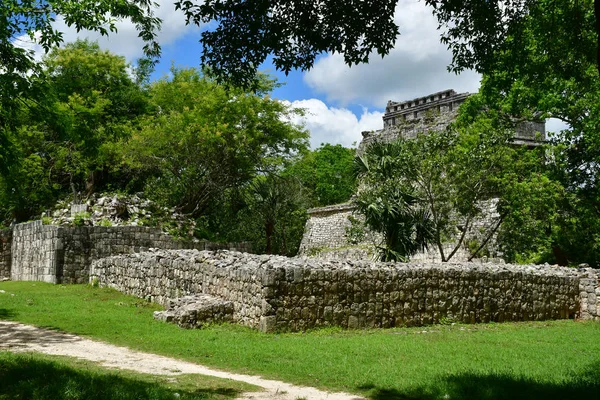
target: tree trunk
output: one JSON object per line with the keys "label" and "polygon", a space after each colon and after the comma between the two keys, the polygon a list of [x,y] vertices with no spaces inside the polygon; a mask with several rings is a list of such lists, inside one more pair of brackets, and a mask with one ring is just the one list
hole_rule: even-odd
{"label": "tree trunk", "polygon": [[597,57],[596,64],[597,69],[600,76],[600,0],[594,0],[594,10],[596,30],[596,48],[597,46],[596,53]]}
{"label": "tree trunk", "polygon": [[490,239],[491,239],[498,229],[503,221],[505,215],[501,215],[497,223],[494,228],[488,235],[485,240],[481,243],[477,250],[470,256],[468,260],[469,262],[473,260],[478,253],[486,246]]}
{"label": "tree trunk", "polygon": [[269,221],[265,223],[266,243],[266,254],[272,254],[272,237],[274,229],[274,223],[271,221]]}

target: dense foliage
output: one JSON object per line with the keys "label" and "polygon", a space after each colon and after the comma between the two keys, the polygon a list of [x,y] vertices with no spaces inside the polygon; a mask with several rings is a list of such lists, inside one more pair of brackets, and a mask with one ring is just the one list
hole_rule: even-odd
{"label": "dense foliage", "polygon": [[[445,131],[418,135],[415,139],[399,139],[393,142],[381,142],[371,145],[356,161],[357,172],[360,179],[359,191],[355,202],[366,218],[367,225],[384,234],[386,243],[383,249],[383,258],[389,259],[388,252],[397,253],[404,258],[425,247],[435,248],[443,262],[448,261],[462,248],[469,248],[472,258],[488,253],[487,246],[500,229],[508,234],[499,243],[500,250],[512,261],[525,251],[539,251],[540,244],[532,239],[542,240],[541,224],[548,223],[548,214],[556,210],[556,197],[561,195],[561,185],[551,182],[545,174],[543,149],[529,150],[517,147],[510,141],[515,132],[507,127],[499,126],[498,121],[483,113],[465,124],[461,119]],[[462,118],[467,114],[470,103],[478,101],[476,95],[465,104]],[[507,233],[514,230],[523,234],[513,235]]]}
{"label": "dense foliage", "polygon": [[89,194],[98,187],[111,181],[113,177],[108,174],[109,168],[114,162],[114,156],[109,148],[110,144],[128,137],[131,124],[147,112],[148,100],[143,89],[132,80],[127,71],[128,65],[123,58],[101,50],[97,44],[81,41],[53,50],[44,60],[40,76],[32,80],[41,92],[34,98],[23,98],[21,106],[15,111],[13,122],[14,130],[5,132],[13,145],[14,159],[0,179],[0,202],[8,220],[10,216],[18,221],[27,220],[68,193],[75,196]]}
{"label": "dense foliage", "polygon": [[518,30],[512,31],[500,49],[490,54],[480,92],[482,96],[479,110],[493,111],[506,121],[530,118],[557,118],[568,124],[570,128],[553,137],[545,174],[552,182],[565,188],[562,196],[546,200],[548,204],[556,204],[558,212],[548,214],[543,227],[538,224],[534,238],[522,228],[531,224],[514,224],[512,234],[506,233],[505,238],[515,242],[540,244],[539,250],[525,257],[532,260],[566,263],[584,262],[597,267],[600,260],[600,194],[599,180],[600,144],[600,83],[598,79],[597,62],[598,14],[594,9],[600,2],[588,0],[579,2],[539,0],[534,2],[528,14],[521,19]]}
{"label": "dense foliage", "polygon": [[285,176],[292,176],[299,180],[312,196],[311,201],[311,206],[324,206],[343,203],[349,200],[355,191],[356,182],[353,173],[353,161],[356,152],[352,149],[346,148],[341,145],[332,145],[327,143],[312,151],[304,153],[300,158],[286,168],[284,172]]}
{"label": "dense foliage", "polygon": [[51,51],[43,60],[39,75],[30,79],[41,90],[35,98],[23,97],[11,120],[15,128],[6,135],[13,147],[11,164],[0,176],[0,220],[5,224],[33,219],[64,198],[82,201],[99,192],[143,193],[146,198],[154,200],[159,209],[173,209],[196,221],[196,237],[214,240],[235,241],[250,240],[256,251],[294,255],[298,249],[306,220],[306,209],[313,206],[346,201],[354,191],[354,179],[351,172],[354,151],[340,146],[326,145],[312,152],[307,147],[307,132],[288,122],[293,114],[302,112],[270,98],[268,94],[277,83],[265,76],[258,76],[258,84],[252,92],[220,85],[199,70],[173,68],[171,75],[150,83],[136,78],[123,58],[102,50],[96,43],[79,41]]}
{"label": "dense foliage", "polygon": [[3,0],[0,4],[0,170],[5,171],[10,170],[16,158],[18,150],[13,140],[19,125],[19,115],[22,107],[33,100],[45,106],[45,91],[39,86],[43,84],[43,74],[32,53],[22,47],[23,43],[35,40],[47,53],[63,42],[63,34],[52,25],[56,20],[61,19],[66,25],[75,27],[78,31],[85,29],[99,32],[104,35],[115,30],[115,19],[124,18],[131,20],[139,31],[139,35],[145,42],[144,51],[149,60],[160,55],[160,48],[155,39],[161,21],[154,16],[152,10],[153,2],[149,0],[133,0],[129,1],[107,0]]}

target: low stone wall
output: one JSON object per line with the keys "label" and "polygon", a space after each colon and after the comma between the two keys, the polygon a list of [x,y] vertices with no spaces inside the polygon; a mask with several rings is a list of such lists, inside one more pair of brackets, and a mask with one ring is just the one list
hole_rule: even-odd
{"label": "low stone wall", "polygon": [[10,279],[11,273],[11,261],[12,255],[11,251],[12,245],[12,229],[6,229],[4,230],[0,230],[0,280],[6,279]]}
{"label": "low stone wall", "polygon": [[269,256],[256,256],[246,257],[245,253],[231,252],[217,252],[189,250],[169,251],[167,250],[109,257],[93,261],[89,278],[98,282],[100,286],[106,286],[114,288],[125,293],[148,299],[167,307],[170,299],[196,294],[208,294],[234,303],[234,321],[248,326],[259,328],[262,316],[269,315],[266,301],[272,292],[265,283],[271,272],[265,262],[269,260]]}
{"label": "low stone wall", "polygon": [[237,249],[243,251],[251,251],[248,243],[237,243],[223,244],[204,241],[181,241],[163,233],[159,229],[148,227],[122,226],[109,227],[91,226],[74,227],[64,226],[44,225],[39,221],[15,225],[12,235],[12,241],[7,252],[11,259],[7,276],[14,280],[23,280],[42,281],[54,283],[88,283],[90,266],[93,260],[114,255],[135,253],[147,251],[151,248],[212,250],[217,249]]}
{"label": "low stone wall", "polygon": [[462,322],[519,321],[583,317],[597,320],[600,311],[596,297],[598,293],[598,274],[592,270],[580,270],[556,267],[479,264],[403,264],[330,261],[255,255],[232,252],[156,251],[105,258],[92,263],[91,276],[102,285],[164,304],[171,298],[194,294],[208,294],[233,303],[235,322],[267,331],[299,331],[315,327],[338,326],[349,328],[406,326],[437,323],[443,320]]}

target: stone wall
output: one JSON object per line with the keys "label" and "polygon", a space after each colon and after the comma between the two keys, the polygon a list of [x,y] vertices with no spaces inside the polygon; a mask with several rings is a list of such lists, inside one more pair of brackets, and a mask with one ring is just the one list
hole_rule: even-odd
{"label": "stone wall", "polygon": [[[354,206],[350,203],[342,204],[312,209],[308,210],[309,217],[306,223],[303,238],[301,242],[298,255],[333,260],[373,260],[377,254],[377,246],[383,244],[383,237],[379,234],[370,230],[364,223],[364,217],[356,211]],[[462,244],[451,259],[455,262],[465,262],[472,256],[467,244],[471,241],[482,243],[489,232],[497,222],[498,214],[496,210],[497,198],[480,203],[483,213],[470,227]],[[424,263],[438,263],[442,261],[437,245],[431,244],[428,249],[412,256],[410,261]],[[486,262],[488,258],[499,259],[501,255],[498,251],[496,242],[494,238],[486,246],[487,256],[474,260],[480,262]],[[453,251],[461,232],[456,231],[455,240],[443,243],[444,253],[446,257]],[[352,228],[360,231],[360,235],[353,234]]]}
{"label": "stone wall", "polygon": [[221,244],[202,241],[181,241],[163,233],[159,229],[147,227],[121,226],[111,227],[89,226],[78,227],[43,225],[40,220],[28,223],[19,224],[14,227],[12,242],[9,251],[11,255],[11,266],[9,274],[12,280],[29,280],[56,283],[88,283],[90,266],[93,260],[118,254],[126,254],[147,251],[151,248],[212,250],[217,249],[236,249],[242,251],[251,251],[248,243]]}
{"label": "stone wall", "polygon": [[43,225],[41,221],[32,222],[15,225],[13,229],[13,239],[11,249],[11,280],[37,281],[41,281],[53,283],[58,283],[61,268],[59,260],[62,247],[62,240],[61,229],[57,226]]}
{"label": "stone wall", "polygon": [[315,327],[338,326],[349,328],[406,326],[436,323],[444,320],[461,322],[520,321],[583,317],[589,319],[598,319],[598,276],[596,271],[544,266],[528,266],[477,264],[402,264],[330,261],[255,255],[232,252],[157,251],[111,257],[92,262],[91,276],[103,286],[110,286],[120,291],[166,304],[169,298],[193,294],[208,294],[234,303],[233,321],[265,331],[299,331]]}
{"label": "stone wall", "polygon": [[109,257],[92,262],[90,279],[96,281],[102,286],[108,286],[128,294],[147,299],[166,306],[170,299],[196,294],[208,294],[234,303],[234,322],[256,328],[260,326],[262,316],[269,315],[267,299],[276,293],[269,288],[270,267],[266,263],[270,257],[254,255],[246,258],[245,253],[219,251],[217,252],[190,250],[171,251],[167,250]]}
{"label": "stone wall", "polygon": [[313,253],[324,248],[336,248],[348,246],[347,236],[346,231],[352,226],[349,218],[353,215],[355,207],[350,202],[333,206],[310,209],[306,212],[310,215],[305,227],[305,232],[299,248],[299,254]]}
{"label": "stone wall", "polygon": [[12,229],[5,229],[0,231],[0,280],[6,279],[10,279],[11,273],[11,258],[12,236]]}
{"label": "stone wall", "polygon": [[581,270],[579,284],[581,304],[579,317],[586,320],[593,320],[600,321],[600,271],[588,268]]}

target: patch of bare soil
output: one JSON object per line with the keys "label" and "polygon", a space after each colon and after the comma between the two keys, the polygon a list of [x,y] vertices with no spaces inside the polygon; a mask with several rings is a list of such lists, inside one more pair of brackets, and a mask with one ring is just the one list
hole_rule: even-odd
{"label": "patch of bare soil", "polygon": [[309,387],[301,387],[278,381],[265,379],[255,376],[231,373],[212,369],[199,365],[171,358],[136,351],[100,342],[61,332],[48,330],[12,322],[0,321],[0,349],[15,352],[37,352],[45,354],[75,357],[95,362],[106,367],[131,370],[143,373],[159,375],[199,374],[246,382],[264,388],[263,392],[244,393],[239,399],[268,400],[295,400],[299,399],[316,400],[365,400],[360,397],[345,393],[329,393]]}

